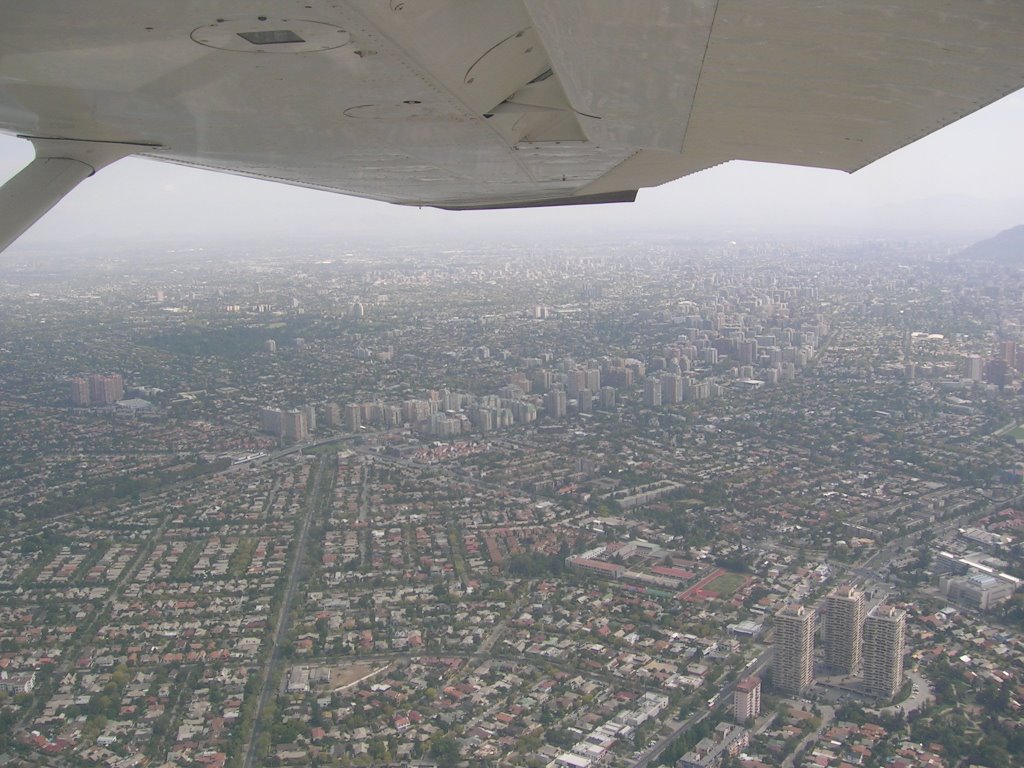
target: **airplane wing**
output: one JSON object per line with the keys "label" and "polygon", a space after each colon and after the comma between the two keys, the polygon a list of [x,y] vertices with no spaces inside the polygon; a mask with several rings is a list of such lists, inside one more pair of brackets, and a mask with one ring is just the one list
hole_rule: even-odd
{"label": "airplane wing", "polygon": [[32,139],[38,159],[0,191],[0,248],[5,247],[83,177],[127,154],[403,204],[465,209],[632,200],[637,191],[734,159],[807,165],[853,171],[1023,86],[1024,5],[1018,0],[323,0],[203,1],[105,0],[0,2],[0,131]]}

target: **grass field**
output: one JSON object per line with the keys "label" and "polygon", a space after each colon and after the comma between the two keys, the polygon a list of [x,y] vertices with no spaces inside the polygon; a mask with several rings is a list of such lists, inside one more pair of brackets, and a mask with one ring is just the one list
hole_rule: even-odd
{"label": "grass field", "polygon": [[1024,441],[1024,425],[1017,427],[1005,434],[1010,438],[1017,441]]}
{"label": "grass field", "polygon": [[747,577],[739,574],[729,573],[725,573],[707,584],[702,588],[706,591],[715,593],[725,599],[742,586],[746,582]]}

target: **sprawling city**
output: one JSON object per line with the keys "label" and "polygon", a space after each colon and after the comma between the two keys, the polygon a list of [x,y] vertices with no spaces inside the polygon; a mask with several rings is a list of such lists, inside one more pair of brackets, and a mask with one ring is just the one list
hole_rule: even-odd
{"label": "sprawling city", "polygon": [[0,766],[529,766],[533,768],[1019,766],[1024,749],[1024,395],[1024,276],[1019,261],[937,242],[665,242],[549,246],[315,248],[21,252],[0,265]]}

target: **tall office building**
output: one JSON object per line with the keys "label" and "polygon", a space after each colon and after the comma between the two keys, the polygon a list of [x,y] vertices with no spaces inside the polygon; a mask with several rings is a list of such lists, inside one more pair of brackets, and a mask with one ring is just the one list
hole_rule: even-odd
{"label": "tall office building", "polygon": [[390,428],[398,426],[402,423],[402,410],[400,406],[396,405],[385,405],[383,408],[383,420],[384,426]]}
{"label": "tall office building", "polygon": [[600,388],[600,407],[603,409],[614,409],[616,406],[616,391],[614,387],[610,386],[605,386]]}
{"label": "tall office building", "polygon": [[813,679],[813,641],[815,612],[800,605],[792,604],[786,606],[775,614],[775,628],[773,670],[773,685],[780,691],[800,695],[809,687]]}
{"label": "tall office building", "polygon": [[739,363],[746,365],[751,365],[757,360],[758,352],[758,342],[754,339],[740,341],[737,346],[738,348],[737,355]]}
{"label": "tall office building", "polygon": [[660,379],[654,377],[650,377],[645,380],[644,387],[644,396],[643,401],[645,406],[650,407],[658,407],[662,405],[662,385]]}
{"label": "tall office building", "polygon": [[[463,396],[461,393],[450,391],[446,389],[441,391],[440,408],[446,412],[455,412],[461,410],[462,406]],[[513,401],[518,396],[513,392],[508,392],[508,399]],[[504,388],[510,390],[515,389],[512,387]]]}
{"label": "tall office building", "polygon": [[593,406],[593,394],[588,388],[581,388],[577,394],[578,411],[581,413],[591,413]]}
{"label": "tall office building", "polygon": [[1011,368],[1016,365],[1017,354],[1018,350],[1016,341],[1010,340],[1000,342],[999,356]]}
{"label": "tall office building", "polygon": [[874,695],[887,699],[894,697],[903,683],[903,652],[905,633],[905,611],[890,605],[880,604],[870,612],[864,624],[863,667],[865,684],[868,691]]}
{"label": "tall office building", "polygon": [[260,410],[261,426],[262,430],[277,436],[281,436],[282,432],[282,411],[278,409],[265,407]]}
{"label": "tall office building", "polygon": [[564,390],[557,389],[546,393],[544,402],[546,414],[552,418],[565,418],[567,410],[567,396]]}
{"label": "tall office building", "polygon": [[586,371],[582,370],[571,370],[565,373],[566,392],[570,398],[577,398],[580,389],[586,388]]}
{"label": "tall office building", "polygon": [[324,405],[324,421],[329,428],[338,428],[341,424],[341,407],[336,403],[331,402]]}
{"label": "tall office building", "polygon": [[77,406],[87,406],[91,404],[89,383],[85,378],[79,377],[75,377],[70,380],[70,397],[73,404]]}
{"label": "tall office building", "polygon": [[123,377],[119,374],[106,375],[94,374],[89,377],[89,392],[90,400],[93,405],[110,405],[122,399],[124,395]]}
{"label": "tall office building", "polygon": [[263,430],[291,442],[300,442],[308,439],[308,432],[305,411],[298,409],[284,410],[272,408],[262,408],[260,413],[261,421],[261,426]]}
{"label": "tall office building", "polygon": [[315,407],[311,405],[302,406],[303,415],[304,413],[306,429],[308,433],[314,433],[317,428],[317,420]]}
{"label": "tall office building", "polygon": [[992,384],[999,387],[1001,390],[1010,383],[1011,377],[1008,365],[1003,359],[996,358],[988,361],[984,364],[983,379],[986,383]]}
{"label": "tall office building", "polygon": [[661,377],[661,398],[663,404],[676,404],[683,402],[684,382],[683,377],[678,374],[667,374]]}
{"label": "tall office building", "polygon": [[761,700],[761,679],[756,676],[751,676],[739,682],[734,690],[734,717],[737,723],[743,724],[748,720],[756,717],[760,714]]}
{"label": "tall office building", "polygon": [[514,401],[511,408],[515,424],[530,424],[537,420],[537,410],[534,404],[521,401]]}
{"label": "tall office building", "polygon": [[983,381],[984,363],[982,356],[975,354],[965,356],[964,363],[964,377],[972,381]]}
{"label": "tall office building", "polygon": [[602,381],[610,386],[627,389],[633,387],[634,374],[633,370],[624,366],[608,365],[601,370]]}
{"label": "tall office building", "polygon": [[532,372],[531,380],[533,392],[547,392],[551,385],[553,379],[551,371],[540,369]]}
{"label": "tall office building", "polygon": [[[363,425],[382,425],[384,421],[385,402],[381,401],[364,403],[361,405]],[[439,411],[435,406],[428,415],[429,416]]]}
{"label": "tall office building", "polygon": [[306,421],[306,417],[304,411],[299,409],[291,409],[281,413],[281,436],[286,440],[294,442],[301,442],[308,439],[308,431]]}
{"label": "tall office building", "polygon": [[499,426],[499,417],[500,409],[488,407],[480,407],[470,408],[469,415],[470,420],[481,432],[487,432],[492,431]]}
{"label": "tall office building", "polygon": [[351,403],[344,407],[344,425],[346,430],[350,432],[358,432],[362,424],[362,413],[360,405]]}
{"label": "tall office building", "polygon": [[855,672],[861,657],[862,629],[864,618],[864,594],[848,585],[843,585],[832,591],[826,599],[826,613],[824,619],[824,647],[826,664],[832,673],[849,675]]}

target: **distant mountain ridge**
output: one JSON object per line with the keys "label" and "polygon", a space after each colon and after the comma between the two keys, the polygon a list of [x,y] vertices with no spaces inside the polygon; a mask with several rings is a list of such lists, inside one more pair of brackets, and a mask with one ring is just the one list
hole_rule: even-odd
{"label": "distant mountain ridge", "polygon": [[999,233],[993,237],[970,246],[959,254],[960,258],[965,258],[977,260],[993,261],[1010,264],[1024,264],[1024,225],[1019,225]]}

